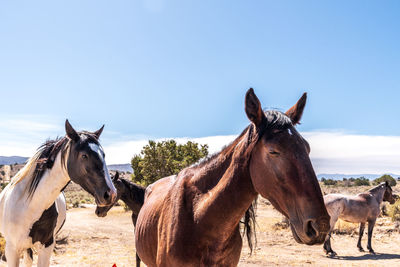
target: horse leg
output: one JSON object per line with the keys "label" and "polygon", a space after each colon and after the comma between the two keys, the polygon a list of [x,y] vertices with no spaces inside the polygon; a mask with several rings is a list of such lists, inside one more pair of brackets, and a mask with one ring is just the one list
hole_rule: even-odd
{"label": "horse leg", "polygon": [[331,234],[332,232],[330,231],[327,236],[324,243],[323,247],[326,254],[330,256],[336,256],[337,254],[336,252],[332,250],[331,246],[330,237],[331,239]]}
{"label": "horse leg", "polygon": [[337,254],[336,252],[332,250],[331,245],[331,240],[330,242],[332,232],[333,232],[335,225],[338,219],[338,216],[335,216],[331,215],[330,224],[330,230],[327,235],[323,246],[324,250],[326,254],[332,257],[332,256],[336,256]]}
{"label": "horse leg", "polygon": [[50,261],[51,255],[53,251],[55,244],[55,242],[51,242],[53,243],[47,247],[44,246],[39,250],[38,255],[38,260],[37,267],[49,267],[50,265]]}
{"label": "horse leg", "polygon": [[358,241],[357,246],[360,252],[364,252],[364,249],[362,247],[361,242],[365,227],[365,223],[360,223],[359,233],[359,237]]}
{"label": "horse leg", "polygon": [[7,261],[7,266],[10,267],[18,267],[20,262],[19,263],[20,258],[20,254],[16,249],[10,242],[8,244],[6,240],[5,253]]}
{"label": "horse leg", "polygon": [[24,267],[30,267],[32,266],[33,258],[33,252],[31,248],[28,249],[24,251],[23,264]]}
{"label": "horse leg", "polygon": [[371,243],[373,230],[375,223],[376,219],[374,220],[368,221],[368,243],[367,247],[370,253],[375,254],[374,250],[372,249],[372,245]]}
{"label": "horse leg", "polygon": [[[140,267],[141,260],[140,259],[136,251],[136,267]],[[134,229],[135,229],[137,218],[137,217],[133,212],[132,217],[132,219],[134,227]]]}

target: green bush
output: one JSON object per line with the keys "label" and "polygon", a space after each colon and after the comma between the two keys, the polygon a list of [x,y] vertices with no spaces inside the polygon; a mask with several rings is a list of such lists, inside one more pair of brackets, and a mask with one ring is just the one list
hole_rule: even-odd
{"label": "green bush", "polygon": [[355,186],[364,186],[362,185],[368,186],[370,185],[370,181],[367,178],[363,177],[359,177],[361,178],[356,178],[354,182]]}
{"label": "green bush", "polygon": [[324,185],[336,185],[338,181],[332,179],[328,179],[322,178],[321,181],[322,181]]}
{"label": "green bush", "polygon": [[3,182],[5,183],[0,183],[1,190],[3,190],[8,184],[8,182]]}
{"label": "green bush", "polygon": [[144,146],[140,154],[134,156],[131,161],[131,166],[133,170],[132,178],[134,182],[146,186],[161,178],[176,174],[182,169],[195,163],[201,159],[208,156],[208,145],[200,145],[197,143],[189,141],[185,144],[179,144],[174,140],[170,140],[158,142],[150,140],[148,144]]}
{"label": "green bush", "polygon": [[390,186],[394,186],[398,183],[396,181],[392,176],[386,174],[374,180],[374,184],[377,185],[383,182],[388,182]]}

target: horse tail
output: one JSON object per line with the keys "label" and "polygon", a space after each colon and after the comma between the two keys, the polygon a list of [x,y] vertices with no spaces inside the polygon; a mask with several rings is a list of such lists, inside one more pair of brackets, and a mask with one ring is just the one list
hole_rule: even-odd
{"label": "horse tail", "polygon": [[[244,220],[245,221],[240,221],[244,224],[243,231],[243,236],[246,235],[247,240],[250,251],[250,254],[252,254],[253,248],[256,246],[257,242],[255,227],[256,225],[256,221],[255,212],[257,204],[257,197],[250,206],[245,213]],[[253,245],[253,241],[254,239],[254,243]]]}

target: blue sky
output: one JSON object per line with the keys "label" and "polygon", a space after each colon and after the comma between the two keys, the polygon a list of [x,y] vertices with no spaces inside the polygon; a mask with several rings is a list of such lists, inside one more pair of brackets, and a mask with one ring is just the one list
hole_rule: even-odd
{"label": "blue sky", "polygon": [[0,88],[1,92],[0,117],[3,121],[0,136],[8,144],[28,144],[36,146],[46,138],[63,134],[63,124],[66,117],[79,129],[94,129],[106,123],[103,139],[108,145],[118,142],[152,138],[181,137],[197,138],[238,134],[248,123],[244,110],[244,93],[252,86],[265,107],[279,108],[284,111],[296,102],[303,92],[308,92],[308,100],[300,132],[337,132],[354,135],[373,136],[400,136],[399,118],[400,76],[400,19],[400,1],[170,1],[157,0],[135,1],[1,1],[0,6]]}

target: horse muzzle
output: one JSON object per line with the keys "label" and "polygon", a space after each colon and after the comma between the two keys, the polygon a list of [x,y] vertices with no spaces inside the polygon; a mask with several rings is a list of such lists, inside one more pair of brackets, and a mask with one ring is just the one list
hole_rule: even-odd
{"label": "horse muzzle", "polygon": [[290,222],[290,224],[293,236],[296,241],[301,244],[313,245],[316,244],[322,244],[324,241],[329,230],[329,219],[322,218],[318,220],[312,219],[306,220],[302,223],[298,222]]}
{"label": "horse muzzle", "polygon": [[106,210],[102,210],[105,209],[101,207],[97,207],[95,213],[98,217],[103,217],[107,216],[107,212],[109,211]]}
{"label": "horse muzzle", "polygon": [[114,204],[117,198],[117,194],[116,189],[109,189],[109,190],[102,194],[98,194],[96,193],[94,194],[96,205],[99,207],[105,207],[110,206]]}

